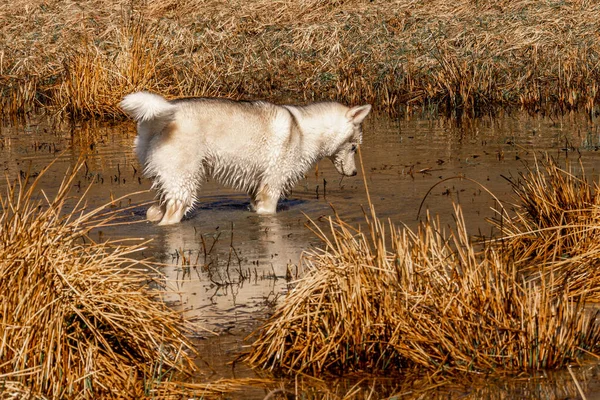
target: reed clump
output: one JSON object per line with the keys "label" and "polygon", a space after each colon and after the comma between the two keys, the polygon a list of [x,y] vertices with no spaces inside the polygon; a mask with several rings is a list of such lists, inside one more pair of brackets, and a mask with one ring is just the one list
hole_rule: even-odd
{"label": "reed clump", "polygon": [[34,180],[20,179],[13,184],[9,183],[6,193],[0,199],[0,394],[11,397],[76,399],[85,398],[178,398],[182,396],[215,396],[250,382],[217,382],[210,384],[195,384],[189,375],[197,370],[190,356],[194,349],[186,336],[192,329],[180,316],[161,301],[162,288],[154,278],[160,277],[148,262],[136,260],[131,254],[141,249],[143,244],[96,242],[87,234],[93,229],[115,223],[116,212],[107,213],[103,207],[88,211],[81,200],[71,198],[68,193],[77,176],[75,172],[65,178],[55,196],[49,197],[37,188],[44,171]]}
{"label": "reed clump", "polygon": [[598,24],[600,9],[593,1],[506,1],[436,0],[427,2],[370,0],[322,1],[210,0],[146,2],[128,1],[101,2],[93,0],[75,2],[16,0],[0,9],[0,106],[4,115],[24,114],[43,107],[72,117],[122,118],[117,105],[124,94],[144,88],[170,96],[218,96],[300,102],[332,99],[351,104],[370,102],[393,115],[421,112],[475,116],[505,107],[547,113],[581,110],[593,115],[598,112]]}
{"label": "reed clump", "polygon": [[567,161],[565,167],[561,167],[555,159],[545,155],[517,176],[507,178],[511,185],[516,196],[513,216],[509,217],[501,213],[491,221],[500,230],[502,238],[496,242],[501,246],[517,261],[518,268],[531,276],[538,276],[545,279],[550,287],[559,288],[566,287],[572,296],[584,294],[588,301],[600,301],[600,193],[597,182],[590,181],[580,163]]}
{"label": "reed clump", "polygon": [[389,224],[387,238],[385,226],[374,213],[367,219],[367,231],[355,230],[337,217],[330,220],[330,231],[328,235],[313,225],[323,242],[323,249],[309,252],[305,255],[306,274],[260,331],[248,357],[250,364],[277,371],[316,374],[327,372],[340,373],[352,371],[399,372],[405,367],[421,366],[434,372],[455,373],[475,372],[486,373],[503,373],[562,367],[587,352],[597,353],[600,328],[596,313],[591,313],[584,308],[585,292],[574,302],[567,287],[559,291],[542,281],[526,279],[518,270],[516,264],[492,247],[477,252],[467,234],[460,209],[456,207],[456,230],[445,233],[437,220],[428,217],[416,231]]}
{"label": "reed clump", "polygon": [[435,373],[457,374],[470,373],[500,374],[559,368],[589,354],[599,355],[600,323],[598,319],[600,310],[587,308],[586,301],[597,300],[600,283],[597,271],[600,249],[598,237],[598,193],[596,185],[561,168],[550,157],[511,182],[519,200],[513,218],[503,209],[494,223],[501,229],[502,239],[474,243],[468,235],[460,207],[455,205],[456,228],[445,232],[438,220],[428,216],[415,231],[379,220],[371,204],[364,231],[351,227],[337,215],[329,220],[329,232],[325,233],[315,222],[312,227],[322,241],[322,248],[305,253],[303,261],[307,273],[258,333],[247,359],[253,365],[285,373],[298,372],[315,375],[327,372],[339,374],[352,371],[395,372],[420,367]]}

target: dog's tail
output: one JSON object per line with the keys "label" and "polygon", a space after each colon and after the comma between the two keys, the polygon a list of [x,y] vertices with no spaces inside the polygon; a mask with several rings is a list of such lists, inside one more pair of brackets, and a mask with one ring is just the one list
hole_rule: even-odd
{"label": "dog's tail", "polygon": [[166,122],[172,118],[176,109],[175,105],[167,101],[166,99],[159,95],[143,91],[129,94],[120,102],[121,108],[131,117],[136,121],[143,122],[159,119]]}

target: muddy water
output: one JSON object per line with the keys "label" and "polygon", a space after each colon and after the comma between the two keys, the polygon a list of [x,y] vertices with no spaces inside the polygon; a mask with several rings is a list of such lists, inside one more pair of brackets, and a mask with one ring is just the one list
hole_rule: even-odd
{"label": "muddy water", "polygon": [[[209,181],[202,187],[197,208],[180,224],[163,228],[144,221],[145,203],[153,199],[149,181],[143,177],[131,147],[135,132],[132,123],[105,125],[53,125],[40,118],[25,125],[3,126],[0,131],[0,165],[10,180],[29,171],[35,174],[55,159],[55,164],[42,181],[42,187],[50,194],[56,189],[65,171],[81,157],[87,160],[72,191],[76,196],[94,181],[88,197],[88,205],[96,206],[112,201],[119,207],[131,206],[126,213],[129,224],[97,232],[98,237],[152,239],[140,257],[150,257],[161,263],[170,289],[167,300],[200,326],[220,336],[200,330],[195,340],[203,359],[198,361],[207,378],[256,376],[246,366],[230,363],[245,347],[244,337],[252,331],[289,289],[290,282],[299,274],[301,253],[320,243],[306,226],[308,217],[324,228],[324,217],[332,214],[331,206],[348,222],[359,225],[363,220],[362,205],[368,204],[362,173],[352,178],[341,178],[327,159],[298,184],[275,216],[257,216],[248,210],[249,199],[244,195]],[[379,216],[415,228],[419,210],[440,215],[443,222],[452,223],[452,202],[461,203],[470,233],[489,235],[494,233],[484,218],[493,216],[492,207],[499,207],[489,191],[508,207],[512,192],[504,177],[515,175],[542,152],[573,161],[577,172],[579,159],[589,177],[597,179],[600,166],[600,132],[597,125],[577,115],[553,120],[522,116],[510,116],[460,125],[441,120],[390,121],[384,117],[372,116],[366,125],[362,151],[366,183]],[[506,382],[491,382],[481,390],[470,386],[443,392],[444,399],[484,395],[488,398],[536,398],[551,398],[574,397],[577,393],[570,376],[565,374],[551,379],[546,374],[536,380],[517,381],[507,387]],[[346,380],[332,385],[305,384],[312,388],[304,394],[310,398],[319,398],[333,390],[340,396],[352,387]],[[592,366],[577,371],[584,386],[597,394],[598,370]],[[258,389],[244,393],[243,398],[263,398],[267,392]],[[373,383],[365,382],[366,394]]]}

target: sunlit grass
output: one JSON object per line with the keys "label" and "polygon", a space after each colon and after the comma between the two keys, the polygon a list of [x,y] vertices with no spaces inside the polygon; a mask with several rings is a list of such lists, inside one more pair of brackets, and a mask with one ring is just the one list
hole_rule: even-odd
{"label": "sunlit grass", "polygon": [[0,197],[0,391],[4,395],[24,396],[28,398],[78,399],[83,398],[149,398],[214,397],[248,384],[257,384],[258,380],[224,380],[208,383],[198,382],[198,369],[193,361],[194,351],[189,337],[194,331],[181,315],[167,306],[162,300],[161,276],[152,264],[134,256],[145,244],[138,241],[96,242],[88,234],[91,230],[117,222],[118,210],[108,211],[109,207],[85,208],[85,197],[69,197],[70,189],[74,184],[80,164],[73,173],[67,174],[55,195],[49,197],[39,188],[46,169],[34,179],[21,179],[8,185],[5,194]]}
{"label": "sunlit grass", "polygon": [[568,162],[563,168],[553,159],[546,156],[518,175],[508,179],[517,197],[514,216],[507,218],[496,217],[493,222],[502,233],[502,239],[497,241],[497,245],[511,254],[520,269],[532,276],[543,276],[549,286],[558,290],[566,289],[571,296],[584,295],[587,300],[600,301],[600,193],[597,182],[590,181],[582,167],[575,161]]}
{"label": "sunlit grass", "polygon": [[549,161],[537,164],[514,185],[520,201],[516,217],[510,218],[503,209],[502,239],[476,244],[468,235],[460,207],[455,207],[455,228],[445,231],[438,220],[428,216],[415,231],[378,220],[372,205],[366,219],[366,229],[360,230],[350,226],[338,216],[331,218],[327,232],[314,223],[313,228],[322,242],[321,249],[307,252],[303,260],[306,273],[259,332],[247,360],[254,365],[280,372],[318,374],[358,371],[397,373],[417,366],[435,374],[502,374],[561,368],[591,354],[599,355],[600,326],[597,312],[586,306],[586,300],[597,298],[600,279],[596,270],[599,257],[596,192],[583,177],[576,177]]}
{"label": "sunlit grass", "polygon": [[500,107],[521,108],[533,112],[552,113],[579,110],[591,113],[597,112],[599,43],[596,37],[600,9],[595,2],[517,1],[378,1],[354,0],[248,1],[198,0],[187,2],[165,1],[150,3],[134,1],[100,2],[89,0],[77,2],[17,0],[3,7],[0,15],[0,104],[3,114],[23,114],[41,107],[76,117],[123,117],[116,106],[125,93],[145,88],[169,96],[217,96],[299,102],[332,99],[351,104],[370,103],[395,116],[414,112],[443,113],[456,117],[494,112]]}

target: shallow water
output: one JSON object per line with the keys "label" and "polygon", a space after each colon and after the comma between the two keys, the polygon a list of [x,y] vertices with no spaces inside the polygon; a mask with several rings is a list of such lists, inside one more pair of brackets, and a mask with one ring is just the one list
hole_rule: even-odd
{"label": "shallow water", "polygon": [[[30,170],[34,175],[55,159],[55,164],[42,181],[42,188],[51,194],[58,186],[65,171],[73,166],[80,156],[87,160],[73,191],[76,197],[93,181],[87,200],[90,207],[112,202],[118,207],[132,206],[125,218],[132,223],[96,232],[99,238],[136,238],[153,239],[139,257],[150,257],[163,264],[162,269],[172,290],[166,300],[202,327],[221,336],[199,330],[196,340],[202,358],[198,363],[207,372],[205,378],[254,376],[255,372],[240,364],[228,365],[247,344],[244,339],[286,293],[292,280],[299,275],[301,253],[319,244],[319,240],[306,226],[309,217],[320,227],[326,228],[324,217],[332,214],[331,205],[348,223],[359,224],[364,221],[361,206],[368,204],[362,172],[351,178],[341,178],[327,159],[297,185],[287,200],[281,202],[277,216],[259,216],[249,211],[248,197],[209,181],[202,187],[197,208],[180,224],[163,228],[144,221],[146,202],[153,200],[149,181],[143,177],[131,147],[135,133],[133,123],[65,125],[53,126],[41,118],[22,126],[3,126],[0,131],[0,164],[10,181]],[[597,179],[600,166],[600,132],[597,125],[578,115],[552,120],[518,115],[466,123],[461,126],[442,120],[419,120],[393,121],[381,116],[372,116],[366,124],[362,152],[366,180],[371,198],[379,216],[415,228],[420,204],[422,217],[426,211],[439,215],[443,222],[452,223],[452,202],[461,204],[471,234],[494,234],[485,219],[494,215],[492,208],[499,208],[491,193],[510,208],[511,188],[503,177],[514,176],[545,151],[564,161],[569,159],[577,172],[580,160],[589,178]],[[469,386],[440,394],[443,398],[479,398],[478,393],[487,398],[529,398],[531,379],[507,388],[505,382],[490,384],[481,389]],[[558,378],[543,377],[533,383],[540,391],[533,398],[561,398],[578,395],[569,375],[559,374]],[[577,371],[588,389],[597,393],[598,371],[594,366]],[[263,398],[267,392],[258,389],[244,393],[243,398]],[[328,385],[314,393],[304,392],[307,398],[318,398],[334,386]],[[344,381],[335,385],[341,395],[353,385]],[[373,382],[364,382],[367,393]],[[546,396],[544,390],[557,395]],[[308,387],[320,387],[309,382]]]}

